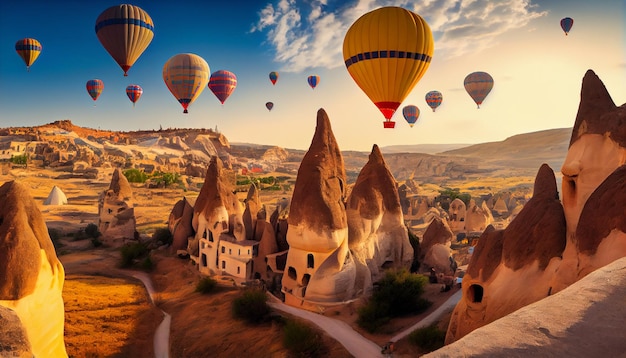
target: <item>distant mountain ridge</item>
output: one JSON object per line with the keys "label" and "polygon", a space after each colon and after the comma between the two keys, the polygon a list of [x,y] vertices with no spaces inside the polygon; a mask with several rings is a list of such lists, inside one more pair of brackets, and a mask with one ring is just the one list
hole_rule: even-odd
{"label": "distant mountain ridge", "polygon": [[425,144],[403,145],[395,145],[385,146],[380,148],[383,154],[392,153],[415,153],[436,154],[448,151],[466,147],[473,145],[471,144],[462,144],[458,143],[456,144]]}

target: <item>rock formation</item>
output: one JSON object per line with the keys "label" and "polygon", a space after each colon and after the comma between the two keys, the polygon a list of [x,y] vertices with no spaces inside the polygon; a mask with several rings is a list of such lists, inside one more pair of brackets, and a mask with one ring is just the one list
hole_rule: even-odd
{"label": "rock formation", "polygon": [[253,240],[255,235],[256,225],[257,219],[257,215],[260,209],[260,203],[257,189],[255,184],[251,184],[245,202],[245,209],[243,213],[243,220],[246,232],[246,240]]}
{"label": "rock formation", "polygon": [[346,211],[348,226],[349,248],[353,255],[357,270],[357,277],[355,288],[357,292],[369,292],[372,287],[372,283],[378,280],[382,271],[383,264],[391,262],[391,267],[410,267],[413,256],[413,250],[409,241],[407,229],[404,223],[396,182],[387,165],[377,145],[374,145],[368,161],[359,174],[347,202]]}
{"label": "rock formation", "polygon": [[44,205],[64,205],[68,203],[66,195],[63,192],[60,188],[55,185],[44,202]]}
{"label": "rock formation", "polygon": [[448,213],[449,219],[448,224],[453,233],[458,234],[456,233],[465,232],[466,205],[461,199],[457,198],[450,203]]}
{"label": "rock formation", "polygon": [[125,240],[134,239],[136,230],[136,222],[134,212],[134,202],[130,185],[120,168],[116,168],[113,173],[109,189],[100,194],[98,210],[99,216],[99,230],[103,236],[103,241],[108,244],[114,246],[119,245]]}
{"label": "rock formation", "polygon": [[482,233],[486,229],[488,225],[492,224],[494,220],[491,212],[486,205],[485,201],[482,202],[480,206],[477,206],[474,200],[471,200],[469,207],[466,212],[465,227],[465,232],[469,235],[472,233]]}
{"label": "rock formation", "polygon": [[27,333],[19,317],[13,310],[0,305],[0,355],[4,357],[34,357],[28,338]]}
{"label": "rock formation", "polygon": [[339,302],[353,297],[356,274],[356,267],[348,246],[348,229],[344,201],[346,186],[346,177],[343,158],[331,129],[330,122],[325,111],[321,108],[317,114],[317,125],[311,144],[300,165],[292,198],[288,220],[289,228],[286,236],[289,246],[286,268],[287,273],[283,277],[282,284],[285,295],[285,302],[291,305],[300,305],[306,300],[310,302]]}
{"label": "rock formation", "polygon": [[422,267],[422,271],[427,272],[432,267],[436,272],[448,275],[454,274],[451,265],[450,256],[451,258],[451,250],[450,248],[454,235],[445,221],[435,217],[429,225],[424,233],[420,247],[421,253],[419,259]]}
{"label": "rock formation", "polygon": [[[12,181],[0,186],[0,197],[4,199],[0,209],[0,305],[13,310],[20,320],[24,328],[34,356],[43,357],[67,357],[64,341],[64,306],[62,295],[64,280],[64,268],[58,260],[43,217],[25,185]],[[0,325],[0,333],[9,326]]]}
{"label": "rock formation", "polygon": [[192,226],[192,222],[195,202],[196,202],[196,198],[190,198],[184,197],[176,203],[170,214],[168,221],[168,228],[172,235],[172,244],[169,250],[175,253],[179,250],[186,250],[187,248],[189,238],[195,236],[195,231]]}
{"label": "rock formation", "polygon": [[[463,280],[463,297],[453,312],[446,339],[447,344],[457,340],[475,329],[548,296],[566,292],[570,286],[592,272],[626,256],[626,149],[626,105],[616,107],[598,76],[590,70],[584,75],[580,103],[568,153],[562,168],[563,178],[562,187],[563,195],[562,206],[559,199],[553,172],[545,165],[539,169],[533,196],[506,229],[497,231],[489,227],[480,238]],[[559,306],[569,315],[566,306]],[[625,317],[622,311],[620,321]]]}

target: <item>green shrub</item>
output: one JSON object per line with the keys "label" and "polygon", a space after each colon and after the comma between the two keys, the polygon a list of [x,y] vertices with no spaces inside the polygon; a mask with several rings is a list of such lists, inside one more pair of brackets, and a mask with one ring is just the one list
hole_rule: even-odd
{"label": "green shrub", "polygon": [[153,235],[153,239],[157,241],[167,245],[171,245],[173,241],[173,237],[171,233],[168,228],[158,228]]}
{"label": "green shrub", "polygon": [[84,230],[85,233],[88,237],[96,239],[97,238],[101,236],[101,234],[97,225],[92,223],[89,223]]}
{"label": "green shrub", "polygon": [[64,245],[60,243],[61,236],[62,238],[62,233],[58,230],[53,228],[49,228],[48,231],[49,236],[52,242],[55,249],[55,250],[63,246]]}
{"label": "green shrub", "polygon": [[99,240],[99,238],[95,237],[97,238],[92,238],[91,241],[93,246],[97,248],[98,247],[102,246],[103,244],[101,240]]}
{"label": "green shrub", "polygon": [[283,328],[283,346],[288,349],[291,354],[296,357],[320,357],[325,355],[326,348],[324,345],[320,335],[308,325],[289,318]]}
{"label": "green shrub", "polygon": [[149,251],[146,245],[138,242],[125,245],[120,248],[121,256],[120,266],[123,268],[128,268],[134,265],[135,261],[138,260],[148,253]]}
{"label": "green shrub", "polygon": [[11,163],[16,164],[22,165],[26,165],[28,161],[28,157],[25,153],[24,155],[13,156],[13,155],[11,156],[10,161]]}
{"label": "green shrub", "polygon": [[232,307],[232,313],[235,318],[244,320],[248,323],[254,324],[259,323],[264,320],[271,310],[267,302],[267,297],[265,292],[260,289],[245,289],[238,297],[233,300]]}
{"label": "green shrub", "polygon": [[365,305],[358,309],[359,318],[357,320],[357,324],[370,332],[374,332],[392,318],[412,314],[417,314],[426,310],[433,303],[421,297],[424,291],[424,287],[427,282],[427,278],[422,275],[413,274],[404,269],[400,270],[390,270],[386,272],[384,277],[376,284],[372,295]]}
{"label": "green shrub", "polygon": [[139,266],[142,270],[147,271],[152,271],[154,268],[154,263],[150,256],[151,255],[147,255],[143,260],[142,259]]}
{"label": "green shrub", "polygon": [[431,352],[440,348],[443,347],[446,333],[445,331],[439,329],[436,324],[434,324],[427,327],[420,328],[410,333],[408,338],[410,343],[417,346],[426,351]]}
{"label": "green shrub", "polygon": [[129,182],[136,183],[145,183],[146,181],[149,177],[146,173],[140,170],[136,169],[130,169],[123,171],[124,176],[126,177]]}
{"label": "green shrub", "polygon": [[202,294],[207,294],[215,291],[217,287],[217,282],[216,280],[212,278],[207,276],[208,277],[203,277],[198,283],[195,290],[196,292],[200,292]]}

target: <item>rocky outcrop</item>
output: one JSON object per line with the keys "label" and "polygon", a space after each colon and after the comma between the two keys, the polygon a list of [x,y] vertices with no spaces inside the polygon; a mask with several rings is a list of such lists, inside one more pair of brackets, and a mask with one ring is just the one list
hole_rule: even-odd
{"label": "rocky outcrop", "polygon": [[0,306],[0,355],[3,357],[34,357],[25,329],[16,313],[12,310],[3,306]]}
{"label": "rocky outcrop", "polygon": [[383,264],[388,263],[390,267],[409,267],[413,257],[413,251],[408,238],[408,233],[404,221],[395,179],[386,164],[378,146],[374,144],[368,161],[359,174],[347,202],[346,210],[348,225],[349,247],[356,263],[357,273],[355,288],[356,292],[369,292],[372,288],[372,282],[377,281],[382,273]]}
{"label": "rocky outcrop", "polygon": [[246,240],[254,240],[255,236],[256,225],[257,219],[257,215],[261,207],[260,203],[257,189],[255,185],[251,183],[245,202],[245,208],[243,214],[243,222],[245,227],[246,235]]}
{"label": "rocky outcrop", "polygon": [[192,226],[193,213],[194,213],[195,198],[190,198],[184,197],[176,203],[170,214],[168,221],[168,228],[172,235],[172,245],[170,246],[170,250],[175,253],[179,250],[187,250],[188,239],[195,236],[195,231]]}
{"label": "rocky outcrop", "polygon": [[626,295],[626,258],[622,258],[597,270],[558,293],[522,308],[488,325],[477,329],[458,341],[424,356],[429,358],[442,357],[579,357],[622,357],[626,351],[626,341],[624,337],[623,326],[626,309],[624,302]]}
{"label": "rocky outcrop", "polygon": [[449,221],[448,219],[448,224],[453,233],[457,234],[458,233],[465,232],[465,226],[466,212],[467,210],[466,205],[461,199],[457,198],[450,203],[448,211]]}
{"label": "rocky outcrop", "polygon": [[467,234],[476,233],[480,233],[486,229],[486,227],[492,224],[494,220],[490,210],[488,208],[485,201],[482,202],[480,206],[476,205],[475,201],[471,199],[469,207],[466,212],[465,226],[465,230]]}
{"label": "rocky outcrop", "polygon": [[[64,307],[62,292],[65,276],[63,267],[57,257],[43,217],[27,187],[17,182],[12,181],[0,186],[0,197],[4,199],[0,209],[0,305],[14,311],[21,321],[34,356],[43,357],[67,357],[64,342]],[[0,325],[0,333],[9,326]]]}
{"label": "rocky outcrop", "polygon": [[289,246],[286,268],[286,273],[283,277],[282,283],[286,304],[299,305],[305,300],[311,302],[338,302],[351,298],[354,294],[354,286],[356,275],[356,268],[348,246],[348,227],[344,203],[346,187],[346,177],[343,158],[331,129],[330,122],[325,111],[321,108],[317,114],[317,125],[311,144],[300,165],[289,212],[287,239]]}
{"label": "rocky outcrop", "polygon": [[100,194],[98,210],[99,218],[99,230],[102,234],[103,241],[109,245],[114,246],[119,246],[126,240],[135,238],[136,226],[136,221],[134,211],[134,202],[131,187],[128,181],[120,169],[116,168],[113,174],[109,188]]}
{"label": "rocky outcrop", "polygon": [[550,280],[561,260],[560,256],[565,247],[565,217],[559,200],[554,173],[545,163],[539,170],[535,181],[534,194],[513,222],[505,230],[496,230],[490,226],[481,236],[470,261],[462,283],[463,297],[454,310],[447,333],[446,344],[459,339],[475,329],[485,325],[518,309],[548,296],[552,291]]}

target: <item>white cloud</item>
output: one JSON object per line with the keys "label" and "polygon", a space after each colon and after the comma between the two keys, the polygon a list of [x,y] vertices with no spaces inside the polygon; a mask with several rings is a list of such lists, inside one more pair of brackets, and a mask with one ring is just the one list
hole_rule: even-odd
{"label": "white cloud", "polygon": [[268,42],[276,51],[275,60],[283,64],[281,71],[300,72],[314,67],[333,68],[343,65],[342,50],[344,36],[351,24],[363,14],[381,6],[401,6],[414,11],[426,19],[434,34],[436,57],[453,58],[488,48],[496,44],[499,35],[525,26],[532,20],[546,15],[546,11],[540,11],[528,0],[424,0],[419,2],[404,0],[359,0],[351,4],[337,7],[328,6],[328,0],[317,0],[307,1],[308,7],[295,0],[281,0],[275,5],[269,4],[259,12],[259,21],[253,26],[252,31],[266,32]]}

